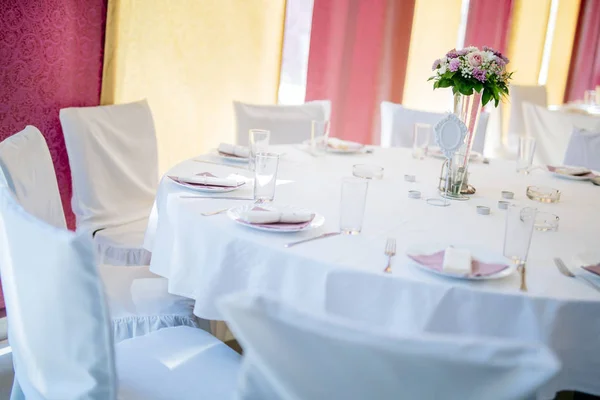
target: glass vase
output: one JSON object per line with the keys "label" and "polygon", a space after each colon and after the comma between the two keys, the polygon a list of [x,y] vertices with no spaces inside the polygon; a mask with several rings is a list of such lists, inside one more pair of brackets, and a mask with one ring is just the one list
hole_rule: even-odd
{"label": "glass vase", "polygon": [[446,197],[458,200],[465,200],[469,198],[460,193],[466,191],[468,185],[466,181],[468,174],[468,168],[471,150],[475,136],[478,121],[481,110],[481,93],[474,92],[472,95],[466,96],[458,93],[454,95],[454,114],[467,126],[467,133],[464,142],[454,155],[448,164],[448,177],[447,181],[449,185],[448,189],[445,194]]}

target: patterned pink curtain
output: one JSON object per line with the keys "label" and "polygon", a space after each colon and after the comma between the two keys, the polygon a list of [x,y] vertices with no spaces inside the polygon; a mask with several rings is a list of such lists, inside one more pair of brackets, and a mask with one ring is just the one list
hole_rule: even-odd
{"label": "patterned pink curtain", "polygon": [[[399,31],[386,28],[391,23],[400,21],[388,18],[390,10],[394,15],[408,15],[408,34],[398,39],[393,46],[404,51],[403,57],[404,63],[399,72],[402,76],[401,82],[394,82],[395,87],[402,87],[408,49],[408,45],[400,45],[397,41],[409,42],[414,0],[315,0],[314,5],[307,79],[306,100],[327,99],[332,100],[331,131],[333,136],[364,143],[371,143],[373,139],[374,118],[379,118],[377,101],[381,95],[380,85],[385,59],[384,52],[387,45],[386,36]],[[391,65],[399,64],[386,62]]]}
{"label": "patterned pink curtain", "polygon": [[489,46],[503,53],[506,53],[513,5],[514,0],[470,0],[468,13],[467,26],[465,38],[465,46],[478,46],[476,47]]}
{"label": "patterned pink curtain", "polygon": [[[59,120],[59,109],[70,106],[91,106],[99,104],[101,83],[104,34],[107,0],[45,0],[41,1],[0,0],[0,141],[19,131],[27,125],[34,125],[43,133],[49,146],[56,171],[63,204],[69,227],[74,228],[74,218],[70,208],[71,188],[71,178],[64,140]],[[0,296],[0,307],[4,309],[4,301]]]}
{"label": "patterned pink curtain", "polygon": [[577,30],[574,43],[567,85],[567,89],[565,93],[565,102],[577,100],[582,100],[585,91],[595,89],[600,83],[600,1],[596,0],[582,0],[580,8]]}

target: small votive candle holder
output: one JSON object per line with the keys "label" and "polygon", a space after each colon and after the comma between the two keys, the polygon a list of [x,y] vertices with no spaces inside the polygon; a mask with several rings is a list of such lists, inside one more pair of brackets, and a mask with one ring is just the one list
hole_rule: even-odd
{"label": "small votive candle holder", "polygon": [[376,165],[370,164],[354,164],[353,167],[353,176],[360,178],[367,179],[382,179],[384,172],[384,168]]}
{"label": "small votive candle holder", "polygon": [[559,202],[561,194],[559,190],[552,188],[548,187],[528,186],[526,192],[526,194],[529,199],[543,203],[555,203]]}
{"label": "small votive candle holder", "polygon": [[507,199],[514,199],[514,193],[510,191],[502,191],[501,194],[502,198]]}
{"label": "small votive candle holder", "polygon": [[498,208],[501,209],[508,209],[510,202],[500,200],[502,201],[498,201]]}
{"label": "small votive candle holder", "polygon": [[405,176],[404,174],[404,180],[407,182],[415,183],[416,179],[415,175],[410,175],[406,174]]}
{"label": "small votive candle holder", "polygon": [[546,212],[537,212],[536,214],[534,227],[538,231],[557,231],[558,229],[560,219],[557,215]]}
{"label": "small votive candle holder", "polygon": [[486,206],[477,206],[476,209],[477,213],[481,215],[489,215],[490,213],[490,208]]}
{"label": "small votive candle holder", "polygon": [[421,197],[421,192],[417,190],[412,190],[408,191],[408,197],[414,199],[420,199]]}

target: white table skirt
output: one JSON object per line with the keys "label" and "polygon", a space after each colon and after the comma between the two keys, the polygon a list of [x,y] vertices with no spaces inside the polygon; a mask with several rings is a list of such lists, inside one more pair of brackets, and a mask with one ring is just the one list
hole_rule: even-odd
{"label": "white table skirt", "polygon": [[[325,309],[327,276],[332,272],[350,268],[381,275],[387,261],[383,253],[386,237],[396,237],[398,254],[392,264],[393,275],[406,280],[467,288],[465,301],[476,302],[479,293],[483,296],[497,296],[503,315],[519,314],[523,310],[511,308],[515,303],[501,303],[508,293],[531,303],[531,322],[522,326],[522,337],[531,338],[532,323],[538,332],[548,333],[537,337],[551,347],[570,345],[577,356],[562,360],[566,369],[574,363],[589,363],[576,369],[589,370],[589,376],[575,378],[562,375],[560,380],[551,386],[556,389],[580,389],[600,395],[600,380],[595,379],[599,367],[589,360],[600,360],[600,293],[578,280],[564,277],[555,268],[552,257],[560,257],[568,263],[578,253],[598,248],[600,233],[600,189],[587,182],[576,182],[558,179],[539,169],[528,176],[516,175],[514,163],[492,159],[492,164],[472,163],[470,180],[478,192],[467,202],[452,202],[451,207],[439,208],[407,197],[408,190],[418,189],[426,196],[436,196],[436,186],[442,161],[434,159],[413,160],[408,149],[375,149],[374,155],[329,155],[318,159],[290,146],[276,149],[286,153],[281,159],[275,203],[297,205],[315,210],[326,217],[325,225],[317,231],[292,234],[276,234],[256,231],[236,224],[224,214],[204,218],[200,213],[247,203],[243,201],[183,199],[180,195],[194,195],[166,179],[160,184],[155,213],[149,225],[145,245],[153,253],[151,271],[169,279],[169,292],[195,299],[195,315],[208,319],[221,319],[214,302],[222,295],[243,290],[264,292],[317,309]],[[475,282],[447,280],[420,270],[409,263],[404,251],[411,245],[426,243],[469,245],[502,252],[505,219],[503,211],[497,208],[501,190],[515,191],[515,202],[560,215],[559,232],[534,232],[527,272],[529,292],[520,294],[518,274],[500,280]],[[351,175],[352,165],[357,163],[374,163],[385,167],[384,180],[370,182],[363,232],[357,236],[338,236],[284,249],[283,243],[338,229],[340,188],[340,178]],[[526,185],[550,186],[563,191],[559,204],[540,204],[525,198]],[[187,161],[173,168],[168,174],[181,174],[208,171],[219,174],[227,172],[249,174],[244,170]],[[549,320],[536,317],[536,306],[546,302],[555,307],[587,312],[557,313],[559,317]],[[557,342],[553,333],[560,335],[562,324],[581,327],[587,342],[580,342],[570,331]],[[488,206],[493,210],[490,216],[477,215],[476,205]],[[377,304],[377,312],[395,312],[386,303]],[[417,183],[404,182],[404,173],[417,175]],[[234,194],[251,197],[251,184]],[[448,330],[453,331],[452,319],[444,319]],[[597,312],[589,316],[590,303]],[[431,307],[443,298],[431,299]]]}

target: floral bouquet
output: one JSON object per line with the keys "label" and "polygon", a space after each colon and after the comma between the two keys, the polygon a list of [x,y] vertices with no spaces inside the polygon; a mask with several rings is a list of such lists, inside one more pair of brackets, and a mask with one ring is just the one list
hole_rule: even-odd
{"label": "floral bouquet", "polygon": [[436,74],[428,79],[434,81],[434,89],[452,87],[453,95],[459,93],[468,97],[474,92],[481,93],[482,105],[484,106],[493,99],[497,107],[500,99],[509,94],[508,85],[509,81],[512,77],[512,72],[506,72],[506,65],[510,61],[499,52],[486,46],[480,50],[476,47],[471,46],[460,50],[452,49],[442,58],[435,60],[432,69]]}

